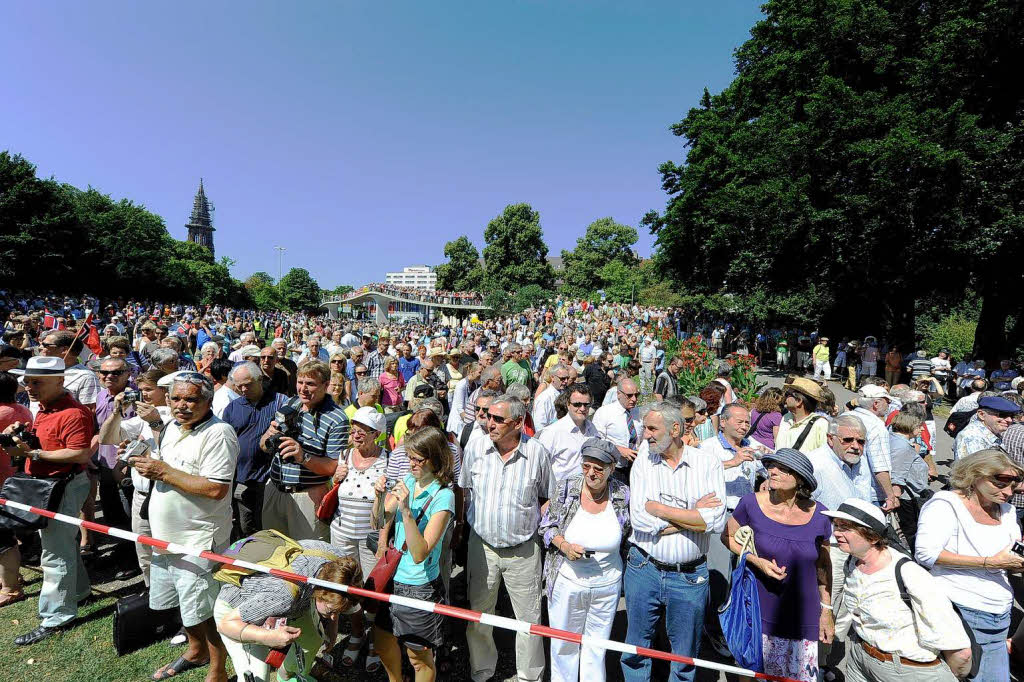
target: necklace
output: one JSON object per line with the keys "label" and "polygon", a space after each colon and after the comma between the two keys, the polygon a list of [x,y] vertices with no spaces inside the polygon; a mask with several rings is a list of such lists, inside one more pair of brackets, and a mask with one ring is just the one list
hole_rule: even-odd
{"label": "necklace", "polygon": [[595,503],[599,503],[604,502],[607,497],[608,491],[606,487],[604,493],[600,497],[600,499],[595,498],[588,488],[584,487],[584,490],[587,496],[591,501]]}

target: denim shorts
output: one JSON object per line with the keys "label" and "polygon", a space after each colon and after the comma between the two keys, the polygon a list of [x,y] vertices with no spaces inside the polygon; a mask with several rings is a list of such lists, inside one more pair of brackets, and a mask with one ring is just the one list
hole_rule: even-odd
{"label": "denim shorts", "polygon": [[[438,647],[443,643],[444,627],[444,615],[395,604],[382,604],[378,609],[375,619],[375,625],[385,631],[389,631],[406,647],[415,650]],[[422,585],[408,585],[398,582],[392,582],[394,595],[436,603],[444,603],[444,588],[439,578]]]}

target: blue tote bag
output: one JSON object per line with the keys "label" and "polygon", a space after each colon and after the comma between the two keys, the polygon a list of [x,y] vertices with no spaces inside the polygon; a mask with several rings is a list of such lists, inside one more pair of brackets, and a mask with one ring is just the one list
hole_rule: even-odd
{"label": "blue tote bag", "polygon": [[743,551],[733,572],[728,602],[719,611],[719,619],[724,637],[734,658],[739,666],[758,672],[763,672],[762,624],[756,579],[747,563],[748,551]]}

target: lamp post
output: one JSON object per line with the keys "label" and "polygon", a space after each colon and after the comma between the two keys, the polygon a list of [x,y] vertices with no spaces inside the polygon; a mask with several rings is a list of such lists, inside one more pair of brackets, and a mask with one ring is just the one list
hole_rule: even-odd
{"label": "lamp post", "polygon": [[274,246],[273,248],[278,251],[279,257],[279,271],[278,284],[281,281],[283,272],[282,271],[283,253],[287,250],[286,247],[278,246]]}

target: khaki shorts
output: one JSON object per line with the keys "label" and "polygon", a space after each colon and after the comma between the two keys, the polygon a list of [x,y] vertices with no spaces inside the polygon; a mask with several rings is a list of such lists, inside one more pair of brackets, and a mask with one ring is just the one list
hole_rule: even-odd
{"label": "khaki shorts", "polygon": [[161,553],[157,552],[153,556],[150,568],[150,607],[154,610],[167,610],[179,607],[182,623],[186,627],[195,626],[213,617],[214,604],[221,585],[215,581],[212,574],[218,564],[210,560],[179,554]]}

